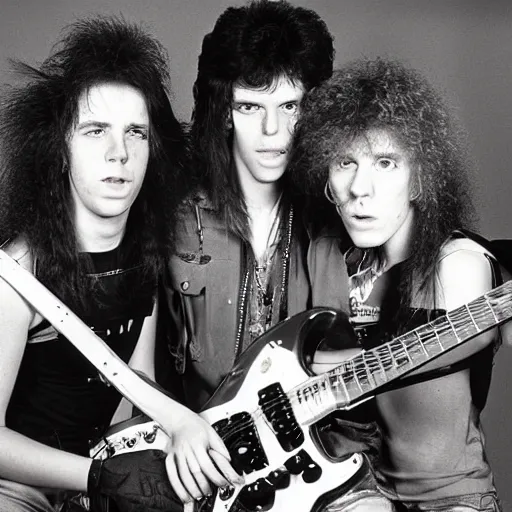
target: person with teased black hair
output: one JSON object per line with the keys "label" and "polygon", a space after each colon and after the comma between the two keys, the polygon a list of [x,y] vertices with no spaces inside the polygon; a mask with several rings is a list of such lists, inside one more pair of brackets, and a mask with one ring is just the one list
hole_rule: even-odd
{"label": "person with teased black hair", "polygon": [[[194,108],[191,128],[193,167],[195,189],[182,206],[178,223],[176,253],[170,257],[167,291],[171,314],[181,328],[181,335],[170,340],[175,372],[186,402],[194,411],[202,408],[241,355],[261,334],[284,319],[310,307],[310,293],[306,265],[308,237],[303,221],[301,204],[293,197],[286,171],[294,127],[300,113],[303,94],[331,76],[334,56],[333,39],[324,22],[314,11],[279,1],[259,0],[226,9],[217,20],[213,29],[203,40],[194,90]],[[352,487],[327,508],[332,511],[355,507],[389,510],[389,505],[377,490],[367,462]],[[206,478],[185,468],[174,467],[171,472],[171,482],[182,499],[198,498],[212,491]],[[337,455],[347,457],[361,449],[375,451],[375,442],[361,443],[358,434],[350,440],[343,436]],[[368,438],[374,438],[376,433],[371,427],[366,433]],[[325,436],[337,436],[325,428]],[[332,428],[339,434],[339,424]]]}
{"label": "person with teased black hair", "polygon": [[[3,250],[29,271],[85,321],[124,362],[153,378],[157,312],[157,286],[167,253],[173,246],[172,230],[180,180],[185,164],[185,138],[169,102],[169,75],[167,54],[161,44],[140,27],[117,18],[94,17],[74,22],[39,69],[20,63],[15,65],[27,81],[4,92],[0,122],[2,164],[0,178],[0,236]],[[106,497],[111,497],[121,511],[182,510],[182,504],[171,489],[166,472],[166,453],[154,450],[120,455],[102,462],[89,458],[89,441],[106,429],[122,398],[114,388],[106,386],[92,365],[7,283],[0,278],[0,380],[0,510],[12,512],[50,512],[60,505],[51,489],[89,493],[94,511],[100,511]],[[209,447],[228,455],[219,437],[202,418],[158,391],[148,397],[149,408],[172,439],[171,450],[188,442],[188,428],[202,431]],[[220,485],[228,483],[214,467],[208,475]]]}

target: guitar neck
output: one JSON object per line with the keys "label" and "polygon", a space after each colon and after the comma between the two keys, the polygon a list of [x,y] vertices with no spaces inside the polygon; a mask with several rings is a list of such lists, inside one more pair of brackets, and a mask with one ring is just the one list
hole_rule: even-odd
{"label": "guitar neck", "polygon": [[429,323],[415,329],[373,349],[364,351],[328,372],[310,380],[304,385],[294,390],[294,401],[299,407],[304,423],[312,424],[336,409],[349,409],[374,396],[376,390],[397,379],[417,369],[441,355],[512,318],[512,280],[501,286]]}

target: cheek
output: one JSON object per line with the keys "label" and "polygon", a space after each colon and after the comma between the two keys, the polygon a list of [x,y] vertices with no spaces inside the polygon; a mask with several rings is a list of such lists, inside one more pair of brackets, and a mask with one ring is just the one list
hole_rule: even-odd
{"label": "cheek", "polygon": [[257,139],[258,131],[258,124],[256,116],[246,116],[242,118],[234,118],[233,129],[234,140],[240,148],[249,147],[253,146],[253,141]]}
{"label": "cheek", "polygon": [[334,199],[337,199],[341,201],[345,201],[347,196],[348,182],[347,178],[338,173],[330,173],[328,181],[331,193]]}

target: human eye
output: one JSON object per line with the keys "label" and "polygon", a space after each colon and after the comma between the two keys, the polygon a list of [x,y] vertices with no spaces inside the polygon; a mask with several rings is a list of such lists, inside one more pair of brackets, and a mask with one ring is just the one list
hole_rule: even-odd
{"label": "human eye", "polygon": [[292,102],[288,102],[282,105],[282,109],[288,114],[292,115],[297,113],[299,107],[298,102],[294,101]]}
{"label": "human eye", "polygon": [[354,168],[356,164],[355,161],[347,157],[345,157],[340,160],[339,164],[338,164],[340,169],[344,170],[346,169],[350,169]]}
{"label": "human eye", "polygon": [[133,127],[129,129],[128,133],[135,138],[143,140],[147,140],[148,136],[148,130],[144,128]]}
{"label": "human eye", "polygon": [[251,114],[259,110],[260,106],[255,104],[249,103],[235,103],[234,108],[236,110],[244,114]]}
{"label": "human eye", "polygon": [[86,136],[97,138],[102,136],[104,134],[105,130],[102,128],[93,128],[84,132]]}
{"label": "human eye", "polygon": [[377,160],[376,164],[376,168],[380,170],[392,170],[396,168],[397,166],[396,162],[393,159],[385,157],[382,157]]}

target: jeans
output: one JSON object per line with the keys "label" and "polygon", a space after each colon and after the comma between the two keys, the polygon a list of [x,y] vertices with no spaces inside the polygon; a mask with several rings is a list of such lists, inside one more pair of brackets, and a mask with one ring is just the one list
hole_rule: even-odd
{"label": "jeans", "polygon": [[480,493],[468,494],[423,502],[404,502],[395,504],[397,512],[501,512],[502,510],[499,500],[495,491],[491,491],[484,493]]}
{"label": "jeans", "polygon": [[45,495],[45,494],[33,487],[23,484],[6,480],[0,479],[0,512],[56,512]]}
{"label": "jeans", "polygon": [[370,464],[366,457],[363,465],[355,476],[356,482],[350,482],[350,488],[333,501],[323,508],[323,512],[393,512],[395,509],[391,501],[382,494],[378,488],[374,474]]}

